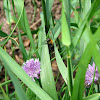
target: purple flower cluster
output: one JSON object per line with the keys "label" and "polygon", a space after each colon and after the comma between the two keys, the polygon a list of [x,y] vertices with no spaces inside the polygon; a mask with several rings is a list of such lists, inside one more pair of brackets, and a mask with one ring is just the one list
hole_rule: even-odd
{"label": "purple flower cluster", "polygon": [[22,67],[25,72],[34,80],[32,81],[35,81],[34,77],[35,78],[39,79],[39,76],[38,76],[40,73],[41,69],[40,68],[40,64],[39,59],[34,59],[36,60],[33,59],[29,59],[31,60],[28,60],[24,63]]}
{"label": "purple flower cluster", "polygon": [[[95,69],[95,63],[93,61],[92,67],[89,63],[87,70],[85,78],[85,86],[90,86],[93,80],[93,76],[94,78],[94,82],[95,84],[98,80],[100,76],[98,72],[97,66],[96,68],[96,72]],[[94,75],[94,71],[95,73],[95,78]]]}

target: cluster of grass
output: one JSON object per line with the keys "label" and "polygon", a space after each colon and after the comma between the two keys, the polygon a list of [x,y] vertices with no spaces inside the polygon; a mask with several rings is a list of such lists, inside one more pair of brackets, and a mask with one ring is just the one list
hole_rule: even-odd
{"label": "cluster of grass", "polygon": [[[93,62],[94,61],[97,67],[99,72],[100,72],[100,49],[99,45],[100,35],[100,16],[99,18],[100,10],[100,0],[61,0],[62,4],[61,17],[59,20],[54,20],[52,16],[53,14],[51,11],[54,0],[41,0],[42,8],[42,12],[40,12],[41,22],[41,26],[37,28],[39,29],[36,31],[31,31],[29,25],[27,17],[24,6],[24,0],[12,0],[11,4],[10,4],[9,0],[4,0],[4,9],[7,21],[9,24],[10,31],[11,31],[9,35],[8,35],[1,30],[0,31],[0,36],[5,39],[2,39],[4,40],[0,42],[0,59],[5,69],[5,82],[0,84],[0,100],[99,100],[100,96],[99,91],[100,93],[99,85],[92,84],[89,88],[84,87],[84,83],[86,71],[89,63]],[[25,61],[31,58],[35,58],[33,56],[34,53],[36,56],[36,58],[39,58],[41,64],[41,68],[40,79],[35,81],[35,82],[31,79],[16,61],[7,53],[5,49],[3,49],[8,40],[11,39],[12,43],[16,45],[20,50],[23,56],[23,60]],[[51,61],[54,60],[55,58],[60,72],[65,82],[62,86],[60,91],[56,91],[56,85],[55,83],[51,65]],[[48,48],[48,44],[44,42],[48,38],[49,38],[53,41],[55,57],[52,59],[50,59],[50,53]],[[22,35],[20,31],[21,28],[25,34],[22,34],[28,37],[30,41],[30,50],[26,51],[25,47],[24,47],[22,39]],[[8,87],[8,83],[9,83],[12,82],[14,86],[15,91],[13,93],[9,93]],[[19,43],[18,43],[14,40],[15,36],[13,33],[16,28],[17,28],[18,32]],[[11,22],[12,18],[16,24],[12,31],[11,29]],[[33,39],[32,34],[32,33],[37,34],[38,38],[39,39]],[[11,5],[12,5],[13,10],[14,14],[12,17],[11,10]],[[64,58],[67,62],[67,68],[65,65],[63,61]],[[7,72],[10,77],[11,80],[7,80]],[[6,88],[6,93],[2,87],[4,84]],[[74,18],[70,17],[72,13],[73,11],[74,13]],[[75,77],[73,77],[73,72],[76,72]],[[34,0],[32,0],[34,4],[35,4]],[[57,37],[60,35],[61,33],[61,37]],[[1,65],[0,63],[0,67],[1,69]],[[1,24],[0,29],[2,26]]]}

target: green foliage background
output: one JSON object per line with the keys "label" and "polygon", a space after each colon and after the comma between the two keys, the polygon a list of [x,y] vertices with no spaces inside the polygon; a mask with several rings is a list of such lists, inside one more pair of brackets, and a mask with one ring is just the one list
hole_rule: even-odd
{"label": "green foliage background", "polygon": [[[55,21],[52,16],[52,12],[51,11],[54,0],[41,0],[42,8],[43,11],[40,13],[41,19],[41,25],[38,29],[37,33],[35,34],[38,34],[38,40],[36,40],[36,45],[34,41],[35,41],[32,37],[32,33],[36,32],[36,29],[35,31],[31,31],[29,25],[26,13],[24,6],[24,0],[13,0],[10,4],[9,0],[3,0],[5,13],[8,22],[11,29],[11,22],[12,18],[14,20],[16,24],[12,31],[11,31],[10,35],[8,35],[1,30],[0,31],[0,36],[6,40],[1,41],[0,44],[0,59],[2,62],[5,68],[5,82],[0,84],[1,90],[3,95],[1,96],[0,97],[4,100],[29,100],[64,100],[99,100],[100,98],[100,92],[99,88],[97,92],[93,93],[93,92],[90,88],[88,96],[84,95],[84,83],[86,71],[88,65],[91,61],[92,58],[98,68],[99,74],[100,72],[100,49],[99,45],[100,37],[100,20],[99,16],[100,12],[100,0],[62,0],[62,6],[61,17],[59,20]],[[19,47],[23,56],[24,61],[30,59],[33,55],[35,53],[37,58],[39,58],[41,63],[41,71],[42,69],[40,76],[41,83],[40,85],[38,81],[34,82],[33,81],[15,61],[3,48],[8,41],[10,39],[11,39],[13,44],[14,44]],[[53,42],[55,55],[56,61],[60,72],[65,82],[60,91],[56,91],[56,88],[52,70],[51,63],[50,55],[49,53],[48,44],[43,44],[47,37],[51,38]],[[27,52],[24,46],[19,28],[23,30],[25,36],[26,35],[29,39],[31,44],[30,47],[30,51]],[[15,92],[11,94],[8,93],[8,85],[6,85],[10,82],[13,82],[15,90]],[[11,38],[14,38],[13,32],[17,27],[18,31],[19,44],[18,44]],[[15,8],[17,12],[12,17],[11,10],[11,4],[13,7],[13,11],[15,12]],[[7,72],[12,80],[8,81],[7,79]],[[60,41],[60,45],[58,45],[59,51],[58,50],[56,44],[58,40]],[[67,68],[65,65],[63,61],[63,59],[67,60]],[[73,77],[73,72],[77,69],[76,74],[74,79]],[[6,92],[4,91],[2,87],[4,84],[6,87]],[[70,17],[72,13],[73,11],[74,13],[74,18]],[[58,37],[61,32],[61,39]],[[74,57],[76,59],[71,59]],[[60,95],[63,93],[63,96]],[[24,86],[23,84],[25,84],[25,88]],[[21,82],[19,80],[20,78]],[[90,87],[93,88],[93,86]],[[17,15],[18,17],[15,16]]]}

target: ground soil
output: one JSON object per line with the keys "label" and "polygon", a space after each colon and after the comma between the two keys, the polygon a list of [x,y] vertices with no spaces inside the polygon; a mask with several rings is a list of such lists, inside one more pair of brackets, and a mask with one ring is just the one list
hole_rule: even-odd
{"label": "ground soil", "polygon": [[[33,4],[31,0],[25,0],[25,4],[24,2],[26,12],[27,14],[28,19],[31,30],[35,30],[41,25],[40,12],[42,11],[41,0],[35,0],[37,5],[36,15],[33,24],[32,21],[33,16],[34,8]],[[3,8],[3,0],[0,0],[0,25],[3,24],[2,28],[1,30],[6,33],[8,34],[10,33],[9,26],[7,22],[5,14]],[[52,9],[53,18],[57,20],[58,19],[60,18],[61,14],[61,4],[58,0],[54,0],[54,3]],[[23,63],[22,56],[22,55],[18,47],[15,47],[14,56],[15,54],[15,59],[17,63],[21,64]],[[53,61],[52,62],[52,67],[55,78],[57,77],[59,71],[55,60]],[[12,57],[12,54],[13,56],[11,47],[12,43],[10,39],[6,45],[6,49],[10,56],[11,55]],[[30,42],[28,38],[24,36],[25,37],[22,37],[24,44],[25,48],[28,50],[29,50]],[[64,82],[61,75],[60,74],[57,84],[57,90],[59,90]],[[4,71],[4,67],[0,73],[0,83],[1,83],[5,81],[4,74],[5,76]],[[9,91],[12,91],[13,89],[13,85],[11,84],[9,84]],[[17,29],[16,29],[13,34],[18,34],[18,33]],[[13,22],[11,25],[12,28],[12,30],[15,25]],[[14,38],[17,40],[18,40],[18,38]],[[13,10],[12,13],[13,15]],[[1,37],[0,39],[2,39]],[[33,37],[34,39],[34,36]],[[9,80],[9,77],[8,78]]]}

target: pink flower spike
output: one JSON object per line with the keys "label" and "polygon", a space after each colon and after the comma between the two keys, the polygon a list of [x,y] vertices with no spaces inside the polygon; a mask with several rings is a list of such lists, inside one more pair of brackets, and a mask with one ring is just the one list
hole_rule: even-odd
{"label": "pink flower spike", "polygon": [[95,63],[93,61],[92,67],[89,63],[87,70],[85,78],[85,86],[90,86],[92,83],[94,75],[94,71],[95,73],[94,83],[96,83],[98,80],[100,75],[99,75],[97,67],[96,68],[96,72],[95,69]]}
{"label": "pink flower spike", "polygon": [[35,59],[35,61],[32,57],[32,59],[28,60],[23,64],[25,66],[22,66],[23,70],[34,80],[32,81],[35,81],[34,77],[35,78],[39,79],[38,75],[40,74],[41,69],[40,68],[40,64],[39,59]]}

